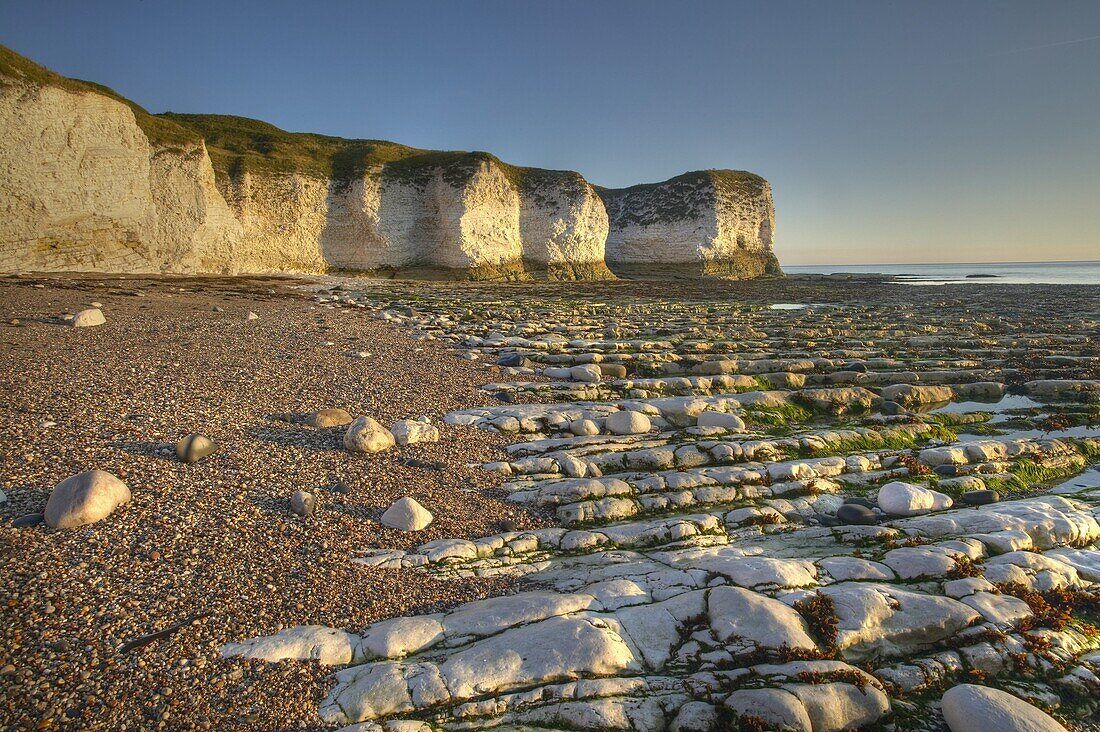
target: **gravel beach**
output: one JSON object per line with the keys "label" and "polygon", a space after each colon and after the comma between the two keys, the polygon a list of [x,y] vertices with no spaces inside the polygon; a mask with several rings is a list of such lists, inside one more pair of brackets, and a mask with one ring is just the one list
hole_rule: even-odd
{"label": "gravel beach", "polygon": [[[476,536],[498,531],[503,520],[522,528],[541,525],[539,518],[501,500],[492,475],[468,465],[497,459],[503,436],[442,426],[443,440],[365,457],[341,449],[341,430],[315,430],[300,421],[320,408],[339,407],[389,423],[487,402],[477,387],[494,375],[431,342],[417,342],[358,311],[321,308],[291,280],[150,279],[90,277],[0,279],[0,486],[9,499],[0,505],[3,564],[0,587],[4,611],[0,649],[0,721],[9,729],[314,729],[323,672],[313,667],[220,661],[220,645],[301,622],[356,627],[390,616],[419,612],[507,590],[504,580],[441,580],[413,571],[376,570],[351,563],[355,550],[373,546],[411,546],[434,538]],[[13,518],[42,510],[51,489],[62,479],[93,467],[112,472],[128,483],[134,499],[103,522],[73,530],[11,527]],[[384,527],[376,520],[392,501],[409,494],[435,514],[428,529],[412,535]],[[202,432],[220,445],[216,454],[189,466],[176,461],[171,446],[190,432]],[[89,306],[99,301],[108,323],[94,328],[73,328],[50,320]],[[300,488],[319,492],[321,509],[309,520],[289,513],[287,497]],[[124,644],[183,623],[177,632],[120,654]]]}

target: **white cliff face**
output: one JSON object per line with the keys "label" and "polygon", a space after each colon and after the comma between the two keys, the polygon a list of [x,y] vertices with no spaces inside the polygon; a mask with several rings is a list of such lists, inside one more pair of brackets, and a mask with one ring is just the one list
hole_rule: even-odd
{"label": "white cliff face", "polygon": [[243,234],[236,246],[230,270],[234,272],[271,272],[280,271],[318,273],[328,269],[320,244],[320,236],[326,224],[329,181],[299,174],[257,175],[245,172],[235,180],[220,178],[218,188],[227,202],[230,215],[242,228]]}
{"label": "white cliff face", "polygon": [[615,190],[600,190],[608,210],[610,229],[607,242],[607,260],[612,269],[626,274],[643,273],[649,269],[669,264],[681,266],[687,274],[710,274],[738,277],[752,277],[779,270],[772,251],[774,224],[774,209],[769,184],[756,176],[732,171],[705,171],[686,174],[662,183]]}
{"label": "white cliff face", "polygon": [[169,154],[155,150],[139,127],[129,106],[103,95],[68,91],[54,87],[14,83],[0,85],[0,128],[5,130],[4,144],[0,146],[0,266],[5,270],[83,270],[133,272],[188,271],[220,271],[231,268],[240,231],[216,189],[208,156],[201,142]]}
{"label": "white cliff face", "polygon": [[0,129],[4,129],[4,143],[0,148],[0,258],[5,269],[116,269],[128,271],[149,271],[153,268],[151,252],[142,235],[150,224],[149,146],[128,107],[104,96],[72,93],[56,88],[13,84],[0,86]]}
{"label": "white cliff face", "polygon": [[520,227],[524,260],[530,268],[546,271],[549,277],[565,279],[610,277],[605,262],[605,244],[608,233],[608,219],[606,209],[594,188],[578,174],[566,172],[530,172],[525,175],[521,184]]}
{"label": "white cliff face", "polygon": [[447,268],[504,267],[519,263],[522,253],[519,223],[519,195],[501,169],[492,163],[482,162],[466,185],[461,188],[461,195],[457,198],[443,190],[440,203],[442,221],[447,224],[456,217],[458,225],[446,233],[457,233],[457,237],[444,236],[434,252],[427,255],[428,261]]}
{"label": "white cliff face", "polygon": [[[484,153],[429,153],[408,149],[393,162],[372,165],[349,179],[274,170],[216,171],[201,135],[162,118],[152,118],[111,96],[71,83],[40,83],[16,70],[12,76],[0,71],[0,270],[220,273],[320,272],[336,270],[401,272],[424,276],[570,279],[611,277],[607,264],[622,271],[664,274],[670,265],[695,275],[752,276],[778,269],[771,251],[774,216],[769,185],[754,175],[724,171],[693,173],[659,184],[613,191],[596,189],[575,172],[512,168]],[[142,129],[152,129],[157,140],[168,140],[158,124],[178,130],[178,140],[153,143]]]}

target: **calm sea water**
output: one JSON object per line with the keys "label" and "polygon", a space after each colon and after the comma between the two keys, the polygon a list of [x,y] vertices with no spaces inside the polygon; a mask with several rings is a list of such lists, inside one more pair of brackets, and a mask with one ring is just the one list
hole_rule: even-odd
{"label": "calm sea water", "polygon": [[[836,265],[783,266],[783,271],[792,274],[877,273],[897,276],[901,280],[911,284],[933,285],[958,283],[975,284],[1100,284],[1100,261],[1081,261],[1077,262],[1039,262],[960,264],[956,263],[926,264]],[[979,277],[970,277],[970,275],[986,275]]]}

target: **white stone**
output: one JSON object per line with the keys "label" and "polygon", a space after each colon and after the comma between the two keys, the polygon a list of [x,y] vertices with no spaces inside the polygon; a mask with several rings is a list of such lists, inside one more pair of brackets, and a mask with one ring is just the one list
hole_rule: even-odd
{"label": "white stone", "polygon": [[434,442],[438,442],[440,438],[440,432],[436,426],[424,421],[406,419],[397,421],[391,426],[390,431],[393,435],[397,445],[405,446],[411,444]]}
{"label": "white stone", "polygon": [[412,497],[404,497],[395,501],[381,516],[381,522],[386,526],[405,531],[420,531],[427,527],[433,520],[432,514]]}
{"label": "white stone", "polygon": [[378,453],[393,447],[396,441],[393,434],[382,425],[371,417],[360,416],[349,427],[343,438],[343,443],[346,449],[353,452],[372,453]]}
{"label": "white stone", "polygon": [[699,414],[697,425],[705,427],[718,427],[739,432],[744,430],[746,426],[744,420],[734,414],[710,411],[705,411]]}
{"label": "white stone", "polygon": [[608,416],[605,421],[605,426],[610,433],[622,435],[641,434],[650,431],[652,424],[648,416],[640,412],[631,410],[621,410]]}
{"label": "white stone", "polygon": [[598,366],[587,364],[574,366],[569,370],[571,379],[575,381],[590,383],[595,383],[601,381],[601,372]]}
{"label": "white stone", "polygon": [[766,649],[777,649],[783,646],[798,650],[817,650],[816,644],[809,635],[807,623],[796,611],[781,602],[755,592],[738,587],[717,587],[710,591],[708,599],[708,612],[710,627],[721,642],[728,642],[733,638],[740,638]]}
{"label": "white stone", "polygon": [[1066,732],[1065,728],[1049,715],[1023,700],[1006,692],[989,687],[969,684],[960,684],[949,689],[943,696],[941,703],[944,718],[951,732]]}
{"label": "white stone", "polygon": [[80,311],[74,315],[70,322],[71,327],[88,327],[102,325],[106,322],[105,318],[102,312],[99,308],[94,307],[86,309]]}
{"label": "white stone", "polygon": [[323,665],[342,665],[352,662],[354,651],[360,640],[356,635],[323,626],[311,625],[288,628],[272,636],[265,636],[238,643],[228,643],[221,648],[224,658],[239,657],[274,662],[288,659],[301,660],[317,660]]}
{"label": "white stone", "polygon": [[569,424],[569,429],[574,435],[581,436],[590,436],[600,434],[600,429],[597,423],[590,419],[576,419]]}
{"label": "white stone", "polygon": [[758,689],[740,689],[733,692],[725,701],[725,705],[739,716],[754,718],[764,721],[772,729],[791,730],[797,732],[813,732],[812,723],[801,701],[788,690],[777,688],[762,688]]}
{"label": "white stone", "polygon": [[913,516],[933,510],[937,508],[950,508],[952,499],[944,495],[920,486],[898,481],[893,481],[881,486],[877,498],[877,502],[880,508],[886,513],[893,516]]}

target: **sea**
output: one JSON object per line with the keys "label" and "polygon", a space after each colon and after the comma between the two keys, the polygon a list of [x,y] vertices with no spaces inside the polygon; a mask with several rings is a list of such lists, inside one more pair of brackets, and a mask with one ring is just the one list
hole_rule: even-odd
{"label": "sea", "polygon": [[899,281],[915,285],[971,284],[1086,284],[1100,285],[1100,261],[1075,261],[1065,262],[946,263],[855,265],[817,265],[783,266],[783,271],[789,274],[836,274],[840,273],[893,275]]}

